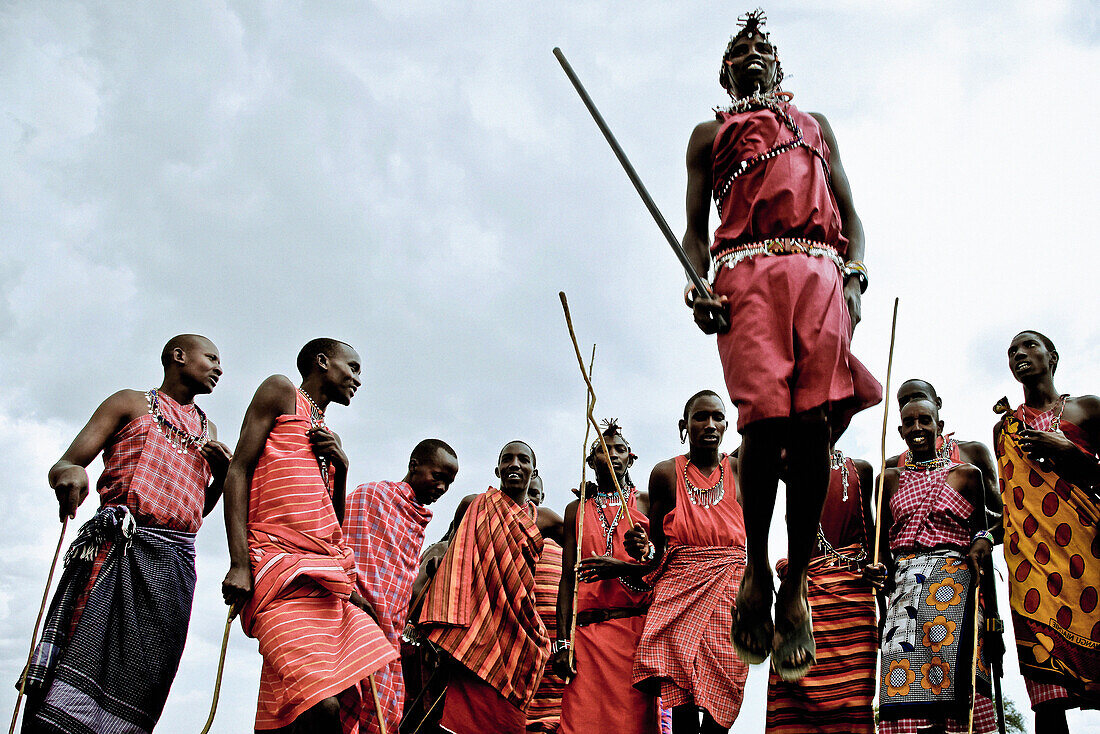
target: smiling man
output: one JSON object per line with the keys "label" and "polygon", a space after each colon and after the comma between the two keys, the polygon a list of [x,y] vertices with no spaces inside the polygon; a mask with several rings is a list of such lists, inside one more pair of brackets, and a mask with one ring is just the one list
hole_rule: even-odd
{"label": "smiling man", "polygon": [[225,485],[225,520],[232,566],[222,584],[226,604],[243,604],[242,626],[246,634],[257,639],[263,657],[255,729],[335,733],[359,727],[361,706],[371,705],[367,677],[399,656],[368,612],[370,606],[357,590],[355,560],[341,532],[348,463],[337,436],[325,425],[325,411],[331,403],[348,405],[360,384],[361,357],[348,344],[324,337],[308,342],[298,355],[297,366],[303,379],[299,388],[283,375],[272,375],[261,384],[246,412],[237,448]]}
{"label": "smiling man", "polygon": [[[821,114],[805,114],[790,103],[791,95],[781,89],[783,72],[760,10],[744,15],[740,32],[729,41],[718,78],[733,104],[694,129],[688,145],[687,227],[682,246],[698,272],[705,277],[714,261],[713,299],[700,297],[692,302],[696,324],[708,335],[720,331],[719,315],[725,311],[730,326],[717,339],[727,387],[738,412],[737,429],[744,435],[739,460],[748,558],[733,624],[733,644],[742,660],[756,664],[773,654],[773,666],[783,679],[796,680],[807,673],[815,657],[806,575],[829,482],[830,449],[856,413],[880,401],[882,388],[852,354],[849,346],[867,284],[863,231],[829,123]],[[791,468],[786,477],[789,570],[775,597],[775,622],[771,610],[772,578],[767,546],[780,469],[780,457],[785,448]],[[711,245],[709,230],[710,199],[716,202],[720,222]]]}
{"label": "smiling man", "polygon": [[[915,399],[902,408],[899,431],[910,452],[903,468],[888,467],[884,476],[879,560],[863,570],[866,577],[879,587],[892,578],[881,642],[881,669],[879,683],[880,734],[919,734],[930,731],[958,734],[968,731],[975,627],[973,588],[978,574],[992,550],[992,535],[986,530],[981,505],[983,487],[980,471],[974,466],[938,456],[935,444],[943,429],[935,402]],[[978,668],[979,690],[974,700],[974,733],[987,734],[996,730],[995,712],[989,694],[988,666],[979,647],[982,663]],[[985,618],[978,612],[976,618],[979,631]]]}
{"label": "smiling man", "polygon": [[1052,382],[1060,357],[1050,339],[1035,331],[1023,331],[1012,340],[1008,350],[1009,369],[1023,388],[1024,402],[1012,412],[1004,398],[1005,417],[993,431],[1004,502],[1005,555],[1009,573],[1010,604],[1020,665],[1035,714],[1035,734],[1054,734],[1067,731],[1066,708],[1100,708],[1100,685],[1096,682],[1100,664],[1100,607],[1097,600],[1096,568],[1100,560],[1100,499],[1097,494],[1100,487],[1100,398],[1094,395],[1074,397],[1059,393]]}
{"label": "smiling man", "polygon": [[535,694],[549,656],[549,637],[537,609],[535,595],[535,568],[543,550],[543,536],[536,522],[536,508],[528,499],[530,481],[537,472],[534,452],[526,442],[512,441],[502,447],[495,472],[500,480],[500,488],[491,488],[460,506],[455,522],[456,531],[426,594],[419,625],[427,638],[450,657],[450,677],[440,724],[444,731],[460,734],[520,734],[526,730],[526,710]]}
{"label": "smiling man", "polygon": [[[373,610],[373,615],[391,644],[399,649],[400,637],[408,619],[413,583],[418,573],[425,530],[433,515],[428,507],[445,494],[455,479],[459,468],[457,455],[449,445],[438,439],[426,439],[415,445],[409,460],[407,473],[401,482],[378,481],[361,485],[349,494],[343,526],[348,545],[354,553],[357,572],[357,589]],[[396,732],[402,717],[405,687],[400,660],[395,660],[376,673],[375,677],[387,731]],[[364,706],[361,712],[361,730],[366,733],[380,731],[374,707]]]}
{"label": "smiling man", "polygon": [[170,339],[160,354],[164,375],[161,386],[147,391],[121,390],[104,401],[49,473],[49,481],[57,496],[60,518],[72,518],[90,490],[86,468],[102,451],[104,468],[97,485],[102,507],[81,529],[66,555],[65,568],[48,615],[41,642],[26,676],[28,702],[23,731],[151,731],[158,721],[183,652],[196,582],[194,539],[203,519],[218,502],[230,457],[229,448],[216,440],[216,428],[194,402],[195,395],[211,393],[222,373],[219,351],[207,338],[187,333]]}

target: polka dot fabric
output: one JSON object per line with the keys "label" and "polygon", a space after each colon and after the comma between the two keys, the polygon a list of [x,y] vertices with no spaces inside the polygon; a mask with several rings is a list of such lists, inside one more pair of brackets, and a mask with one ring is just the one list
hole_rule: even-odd
{"label": "polka dot fabric", "polygon": [[[996,446],[1004,511],[1006,560],[1009,571],[1010,602],[1021,670],[1029,684],[1033,704],[1051,700],[1051,690],[1063,692],[1070,705],[1100,706],[1100,692],[1090,680],[1100,668],[1100,611],[1097,604],[1100,579],[1100,540],[1097,533],[1100,510],[1087,493],[1023,454],[1015,435],[1026,426],[1040,430],[1051,430],[1055,410],[1037,414],[1023,406],[1005,417]],[[1088,453],[1094,453],[1079,428],[1063,420],[1060,427],[1068,438]]]}

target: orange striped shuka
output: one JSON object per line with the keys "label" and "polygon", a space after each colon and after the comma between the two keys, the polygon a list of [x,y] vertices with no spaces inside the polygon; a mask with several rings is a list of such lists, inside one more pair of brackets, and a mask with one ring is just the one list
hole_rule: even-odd
{"label": "orange striped shuka", "polygon": [[527,708],[537,689],[549,656],[549,636],[536,608],[534,569],[543,551],[543,539],[532,516],[532,505],[520,506],[492,486],[469,505],[426,595],[419,622],[427,631],[426,637],[521,712]]}
{"label": "orange striped shuka", "polygon": [[[545,539],[542,554],[535,570],[535,595],[536,607],[551,639],[557,639],[557,623],[556,614],[558,590],[563,571],[562,567],[563,551],[561,546],[551,539]],[[527,710],[527,731],[532,732],[557,732],[561,717],[563,692],[565,688],[565,681],[552,671],[548,665],[536,692]]]}
{"label": "orange striped shuka", "polygon": [[[858,469],[850,458],[840,455],[840,465],[833,468],[819,531],[818,549],[808,568],[808,595],[817,650],[816,662],[805,677],[798,681],[782,681],[773,669],[769,675],[765,732],[772,734],[873,734],[875,727],[872,705],[875,693],[878,634],[875,594],[870,584],[862,579],[861,565],[867,563],[866,557],[873,530],[863,512],[863,504],[872,487],[861,487]],[[783,559],[775,565],[781,579],[786,575],[787,561]]]}
{"label": "orange striped shuka", "polygon": [[296,412],[278,417],[253,474],[249,502],[248,540],[255,592],[242,612],[242,627],[247,635],[257,638],[264,661],[261,673],[255,728],[262,731],[287,726],[315,704],[328,697],[340,695],[343,732],[357,732],[365,679],[398,656],[372,618],[348,601],[356,580],[355,559],[345,544],[327,486],[306,433],[313,425],[309,404],[300,390],[296,397]]}

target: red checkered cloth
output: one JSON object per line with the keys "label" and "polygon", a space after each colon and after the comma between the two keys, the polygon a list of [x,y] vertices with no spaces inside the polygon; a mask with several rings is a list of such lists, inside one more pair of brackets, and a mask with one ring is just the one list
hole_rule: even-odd
{"label": "red checkered cloth", "polygon": [[1026,689],[1033,709],[1038,705],[1054,701],[1059,701],[1072,698],[1071,694],[1065,687],[1055,684],[1034,681],[1025,676],[1024,679]]}
{"label": "red checkered cloth", "polygon": [[427,591],[420,616],[420,626],[427,629],[426,637],[522,711],[535,694],[549,656],[550,640],[536,608],[534,570],[543,549],[543,539],[533,517],[533,505],[519,506],[499,490],[491,487],[471,503]]}
{"label": "red checkered cloth", "polygon": [[[145,413],[122,428],[103,450],[104,469],[97,484],[102,506],[125,505],[130,509],[139,526],[162,528],[196,533],[201,525],[207,487],[212,475],[207,461],[195,448],[188,446],[179,451],[170,444],[151,414]],[[182,406],[162,392],[157,392],[157,399],[161,413],[169,423],[197,436],[202,428],[197,405]]]}
{"label": "red checkered cloth", "polygon": [[946,466],[936,469],[903,469],[900,474],[897,488],[890,499],[890,510],[894,521],[889,533],[891,550],[906,549],[921,549],[930,550],[944,546],[969,549],[971,540],[969,521],[975,507],[947,482],[948,473],[959,463],[951,462]]}
{"label": "red checkered cloth", "polygon": [[[888,721],[879,721],[878,734],[968,734],[968,720],[966,716],[959,718],[946,717],[935,721],[924,718],[905,718]],[[976,700],[973,734],[994,734],[997,730],[995,706],[990,698],[979,693]]]}
{"label": "red checkered cloth", "polygon": [[[101,506],[127,506],[139,526],[196,533],[202,524],[205,496],[212,474],[206,459],[195,448],[188,446],[181,452],[170,444],[151,414],[145,413],[124,426],[110,441],[103,451],[104,469],[97,483]],[[202,430],[197,405],[182,406],[158,390],[157,398],[162,415],[173,425],[195,436]],[[89,592],[113,543],[107,542],[98,551],[86,586],[75,604],[70,630],[74,630],[83,612]]]}
{"label": "red checkered cloth", "polygon": [[745,550],[742,546],[712,547],[674,545],[669,547],[662,565],[655,574],[654,595],[636,654],[632,679],[636,686],[659,687],[662,705],[671,708],[689,703],[703,708],[723,727],[731,727],[740,710],[748,668],[736,654],[730,641],[733,607],[745,565]]}
{"label": "red checkered cloth", "polygon": [[[349,494],[343,523],[344,539],[356,558],[357,590],[371,605],[378,616],[379,625],[391,645],[400,650],[400,636],[407,622],[412,585],[417,575],[426,526],[432,518],[432,512],[416,500],[412,487],[404,482],[381,481],[361,485]],[[403,714],[405,689],[400,659],[388,664],[374,674],[387,731],[396,732]],[[362,732],[380,732],[374,706],[363,706],[361,712]]]}

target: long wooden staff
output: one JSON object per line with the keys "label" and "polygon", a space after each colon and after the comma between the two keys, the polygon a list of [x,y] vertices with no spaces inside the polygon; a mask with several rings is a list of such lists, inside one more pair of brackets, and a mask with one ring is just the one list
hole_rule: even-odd
{"label": "long wooden staff", "polygon": [[[586,384],[591,398],[587,415],[588,420],[591,426],[595,431],[601,450],[605,456],[610,456],[603,436],[593,414],[592,408],[596,399],[595,392],[588,374],[585,369],[583,360],[574,330],[567,299],[563,291],[558,293],[563,307],[566,322],[581,372]],[[625,495],[613,470],[610,474],[616,490],[619,495],[624,511],[628,508]]]}
{"label": "long wooden staff", "polygon": [[874,552],[872,556],[872,563],[879,563],[879,558],[883,494],[886,465],[886,439],[890,399],[890,386],[896,331],[896,327],[899,298],[896,297],[894,302],[887,373],[884,394],[884,409],[881,439],[881,463],[878,481],[878,493],[876,506]]}
{"label": "long wooden staff", "polygon": [[980,568],[979,573],[975,574],[973,601],[974,607],[972,625],[974,636],[970,682],[970,694],[971,698],[968,719],[968,734],[973,734],[977,693],[976,688],[978,661],[979,638],[980,632],[978,625],[980,590]]}
{"label": "long wooden staff", "polygon": [[[577,606],[577,601],[580,582],[579,576],[582,557],[584,518],[586,502],[586,476],[589,438],[592,424],[587,420],[587,416],[592,414],[594,407],[594,395],[586,390],[586,429],[584,441],[582,448],[582,471],[579,489],[579,503],[575,534],[576,545],[574,569],[574,586],[573,590],[570,628],[568,637],[570,644],[568,651],[568,662],[571,670],[575,660],[574,646],[578,611]],[[590,377],[593,369],[596,345],[594,343],[587,373]]]}
{"label": "long wooden staff", "polygon": [[9,730],[9,734],[14,734],[22,701],[25,694],[27,679],[33,659],[40,627],[48,599],[50,588],[66,532],[69,517],[65,516],[62,521],[62,526],[56,549],[54,554],[32,636],[30,648],[24,673],[20,682],[19,690],[14,711]]}
{"label": "long wooden staff", "polygon": [[215,716],[219,700],[225,660],[232,622],[240,611],[240,604],[235,604],[230,606],[228,611],[222,639],[213,695],[209,715],[200,734],[208,734]]}
{"label": "long wooden staff", "polygon": [[377,719],[379,726],[380,734],[387,734],[385,721],[374,675],[370,674],[368,678],[374,704]]}

